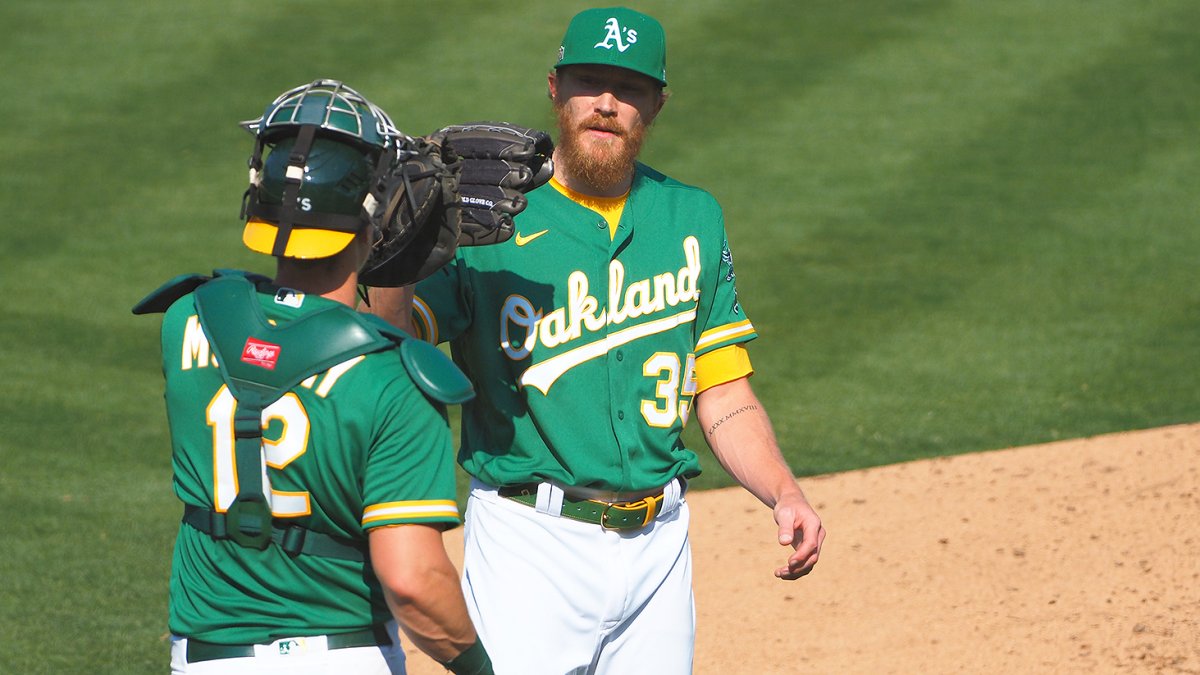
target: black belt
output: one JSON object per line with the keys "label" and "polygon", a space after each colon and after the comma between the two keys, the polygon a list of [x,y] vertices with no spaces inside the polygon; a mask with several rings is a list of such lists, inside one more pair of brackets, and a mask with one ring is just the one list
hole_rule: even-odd
{"label": "black belt", "polygon": [[[255,644],[230,645],[213,643],[188,638],[187,642],[186,657],[188,663],[192,663],[231,658],[255,657]],[[327,650],[333,650],[357,647],[380,646],[388,646],[392,644],[392,639],[385,625],[378,625],[373,627],[353,632],[327,635]]]}
{"label": "black belt", "polygon": [[[664,491],[633,501],[611,502],[577,497],[564,493],[560,516],[592,524],[600,524],[604,529],[621,530],[629,530],[640,529],[648,525],[661,513],[664,500]],[[530,506],[536,506],[538,483],[499,487],[497,492],[499,496]],[[682,489],[684,479],[679,477]]]}

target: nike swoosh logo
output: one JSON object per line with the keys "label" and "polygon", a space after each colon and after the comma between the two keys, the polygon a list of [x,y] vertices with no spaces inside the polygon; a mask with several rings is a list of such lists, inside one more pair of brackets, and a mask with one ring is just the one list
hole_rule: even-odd
{"label": "nike swoosh logo", "polygon": [[524,246],[539,237],[547,233],[549,230],[543,230],[524,237],[520,232],[517,232],[515,236],[515,242],[517,246]]}

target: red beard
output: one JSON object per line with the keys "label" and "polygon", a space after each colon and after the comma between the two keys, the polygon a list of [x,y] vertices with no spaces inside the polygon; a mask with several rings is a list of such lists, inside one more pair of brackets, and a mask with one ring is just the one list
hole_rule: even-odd
{"label": "red beard", "polygon": [[[567,108],[556,102],[554,107],[558,120],[560,135],[558,147],[558,159],[567,175],[598,191],[605,192],[629,179],[645,138],[646,126],[639,123],[629,130],[622,129],[616,121],[596,115],[577,125],[572,125]],[[584,134],[591,129],[602,129],[616,135],[606,140],[589,139],[584,141]]]}

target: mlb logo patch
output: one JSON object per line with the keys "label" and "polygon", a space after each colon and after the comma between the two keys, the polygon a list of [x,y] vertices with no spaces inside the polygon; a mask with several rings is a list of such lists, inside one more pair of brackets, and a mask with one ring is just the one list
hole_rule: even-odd
{"label": "mlb logo patch", "polygon": [[280,346],[255,339],[251,337],[246,340],[243,350],[241,360],[246,363],[270,370],[274,370],[280,354]]}
{"label": "mlb logo patch", "polygon": [[275,296],[274,301],[279,304],[295,308],[301,308],[304,302],[305,295],[292,289],[284,288],[280,288]]}

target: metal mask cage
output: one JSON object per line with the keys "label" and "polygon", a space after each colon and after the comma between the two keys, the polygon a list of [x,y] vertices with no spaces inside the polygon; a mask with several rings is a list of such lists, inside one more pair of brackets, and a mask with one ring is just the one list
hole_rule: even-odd
{"label": "metal mask cage", "polygon": [[285,91],[268,104],[260,117],[239,124],[255,137],[255,147],[249,161],[249,187],[243,198],[242,217],[256,204],[261,183],[264,150],[291,135],[307,139],[293,149],[292,163],[298,176],[303,169],[313,135],[339,138],[355,142],[381,150],[375,169],[370,190],[363,204],[364,216],[372,225],[380,226],[380,204],[378,198],[382,192],[384,179],[396,165],[415,154],[416,140],[398,130],[388,114],[357,91],[338,80],[320,79]]}
{"label": "metal mask cage", "polygon": [[337,80],[319,79],[310,83],[293,88],[279,95],[257,119],[240,122],[241,126],[257,137],[268,134],[272,129],[311,125],[330,132],[348,135],[371,145],[399,152],[411,144],[412,140],[397,128],[387,113],[352,88]]}

